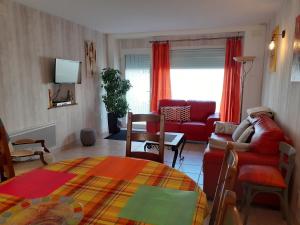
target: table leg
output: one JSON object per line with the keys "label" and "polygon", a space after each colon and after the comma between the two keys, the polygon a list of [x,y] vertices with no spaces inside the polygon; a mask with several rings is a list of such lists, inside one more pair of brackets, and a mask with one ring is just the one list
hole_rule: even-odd
{"label": "table leg", "polygon": [[182,152],[185,145],[186,141],[187,140],[183,139],[183,144],[182,142],[181,149],[179,155],[179,159],[182,160],[184,160],[184,156],[182,156]]}
{"label": "table leg", "polygon": [[176,163],[178,155],[178,147],[174,146],[172,146],[172,151],[174,151],[174,155],[172,164],[172,168],[175,168]]}

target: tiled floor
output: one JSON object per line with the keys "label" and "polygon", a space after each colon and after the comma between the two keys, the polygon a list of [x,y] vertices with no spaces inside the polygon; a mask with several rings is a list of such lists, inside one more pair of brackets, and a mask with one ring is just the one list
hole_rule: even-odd
{"label": "tiled floor", "polygon": [[[75,158],[90,156],[113,155],[125,156],[125,141],[110,140],[99,138],[97,141],[95,146],[89,147],[82,147],[81,145],[77,145],[71,146],[61,151],[53,153],[52,155],[46,157],[48,161],[58,161]],[[183,161],[177,161],[175,168],[185,173],[190,177],[202,187],[203,183],[202,165],[203,153],[206,144],[200,143],[186,143],[183,153],[184,157],[185,157]],[[256,207],[252,207],[251,210],[248,222],[248,225],[284,225],[286,224],[281,217],[281,213],[277,210],[273,210],[266,208]],[[15,164],[15,169],[17,174],[19,174],[37,167],[43,166],[39,160],[35,161]],[[173,152],[169,150],[165,150],[165,163],[171,166],[173,157]],[[143,149],[143,143],[139,142],[133,144],[133,149]]]}

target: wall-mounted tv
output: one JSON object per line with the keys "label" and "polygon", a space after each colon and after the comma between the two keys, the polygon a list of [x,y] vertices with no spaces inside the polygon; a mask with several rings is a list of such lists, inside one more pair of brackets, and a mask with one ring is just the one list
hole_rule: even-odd
{"label": "wall-mounted tv", "polygon": [[62,83],[60,84],[67,83],[81,83],[80,68],[80,62],[78,61],[74,61],[56,58],[55,63],[55,83]]}

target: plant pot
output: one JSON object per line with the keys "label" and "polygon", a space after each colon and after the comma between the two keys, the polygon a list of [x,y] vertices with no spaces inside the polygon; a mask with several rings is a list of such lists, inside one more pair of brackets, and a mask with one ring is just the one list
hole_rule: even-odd
{"label": "plant pot", "polygon": [[120,127],[118,125],[118,118],[115,113],[108,113],[108,123],[109,133],[113,134],[114,133],[118,133],[120,131]]}

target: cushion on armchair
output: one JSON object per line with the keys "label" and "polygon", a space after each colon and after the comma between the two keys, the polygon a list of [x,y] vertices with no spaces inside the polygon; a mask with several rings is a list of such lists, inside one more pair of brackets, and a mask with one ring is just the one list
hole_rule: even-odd
{"label": "cushion on armchair", "polygon": [[243,133],[251,124],[248,119],[246,119],[242,121],[235,130],[232,135],[233,142],[234,141],[236,142]]}
{"label": "cushion on armchair", "polygon": [[227,134],[232,135],[235,130],[238,126],[238,125],[231,123],[227,122],[223,122],[217,121],[215,123],[215,133],[220,134]]}
{"label": "cushion on armchair", "polygon": [[[213,138],[209,138],[209,148],[214,149],[224,150],[226,149],[227,141],[215,139]],[[234,150],[239,151],[246,151],[250,150],[250,144],[248,143],[242,143],[232,142],[233,148]]]}

